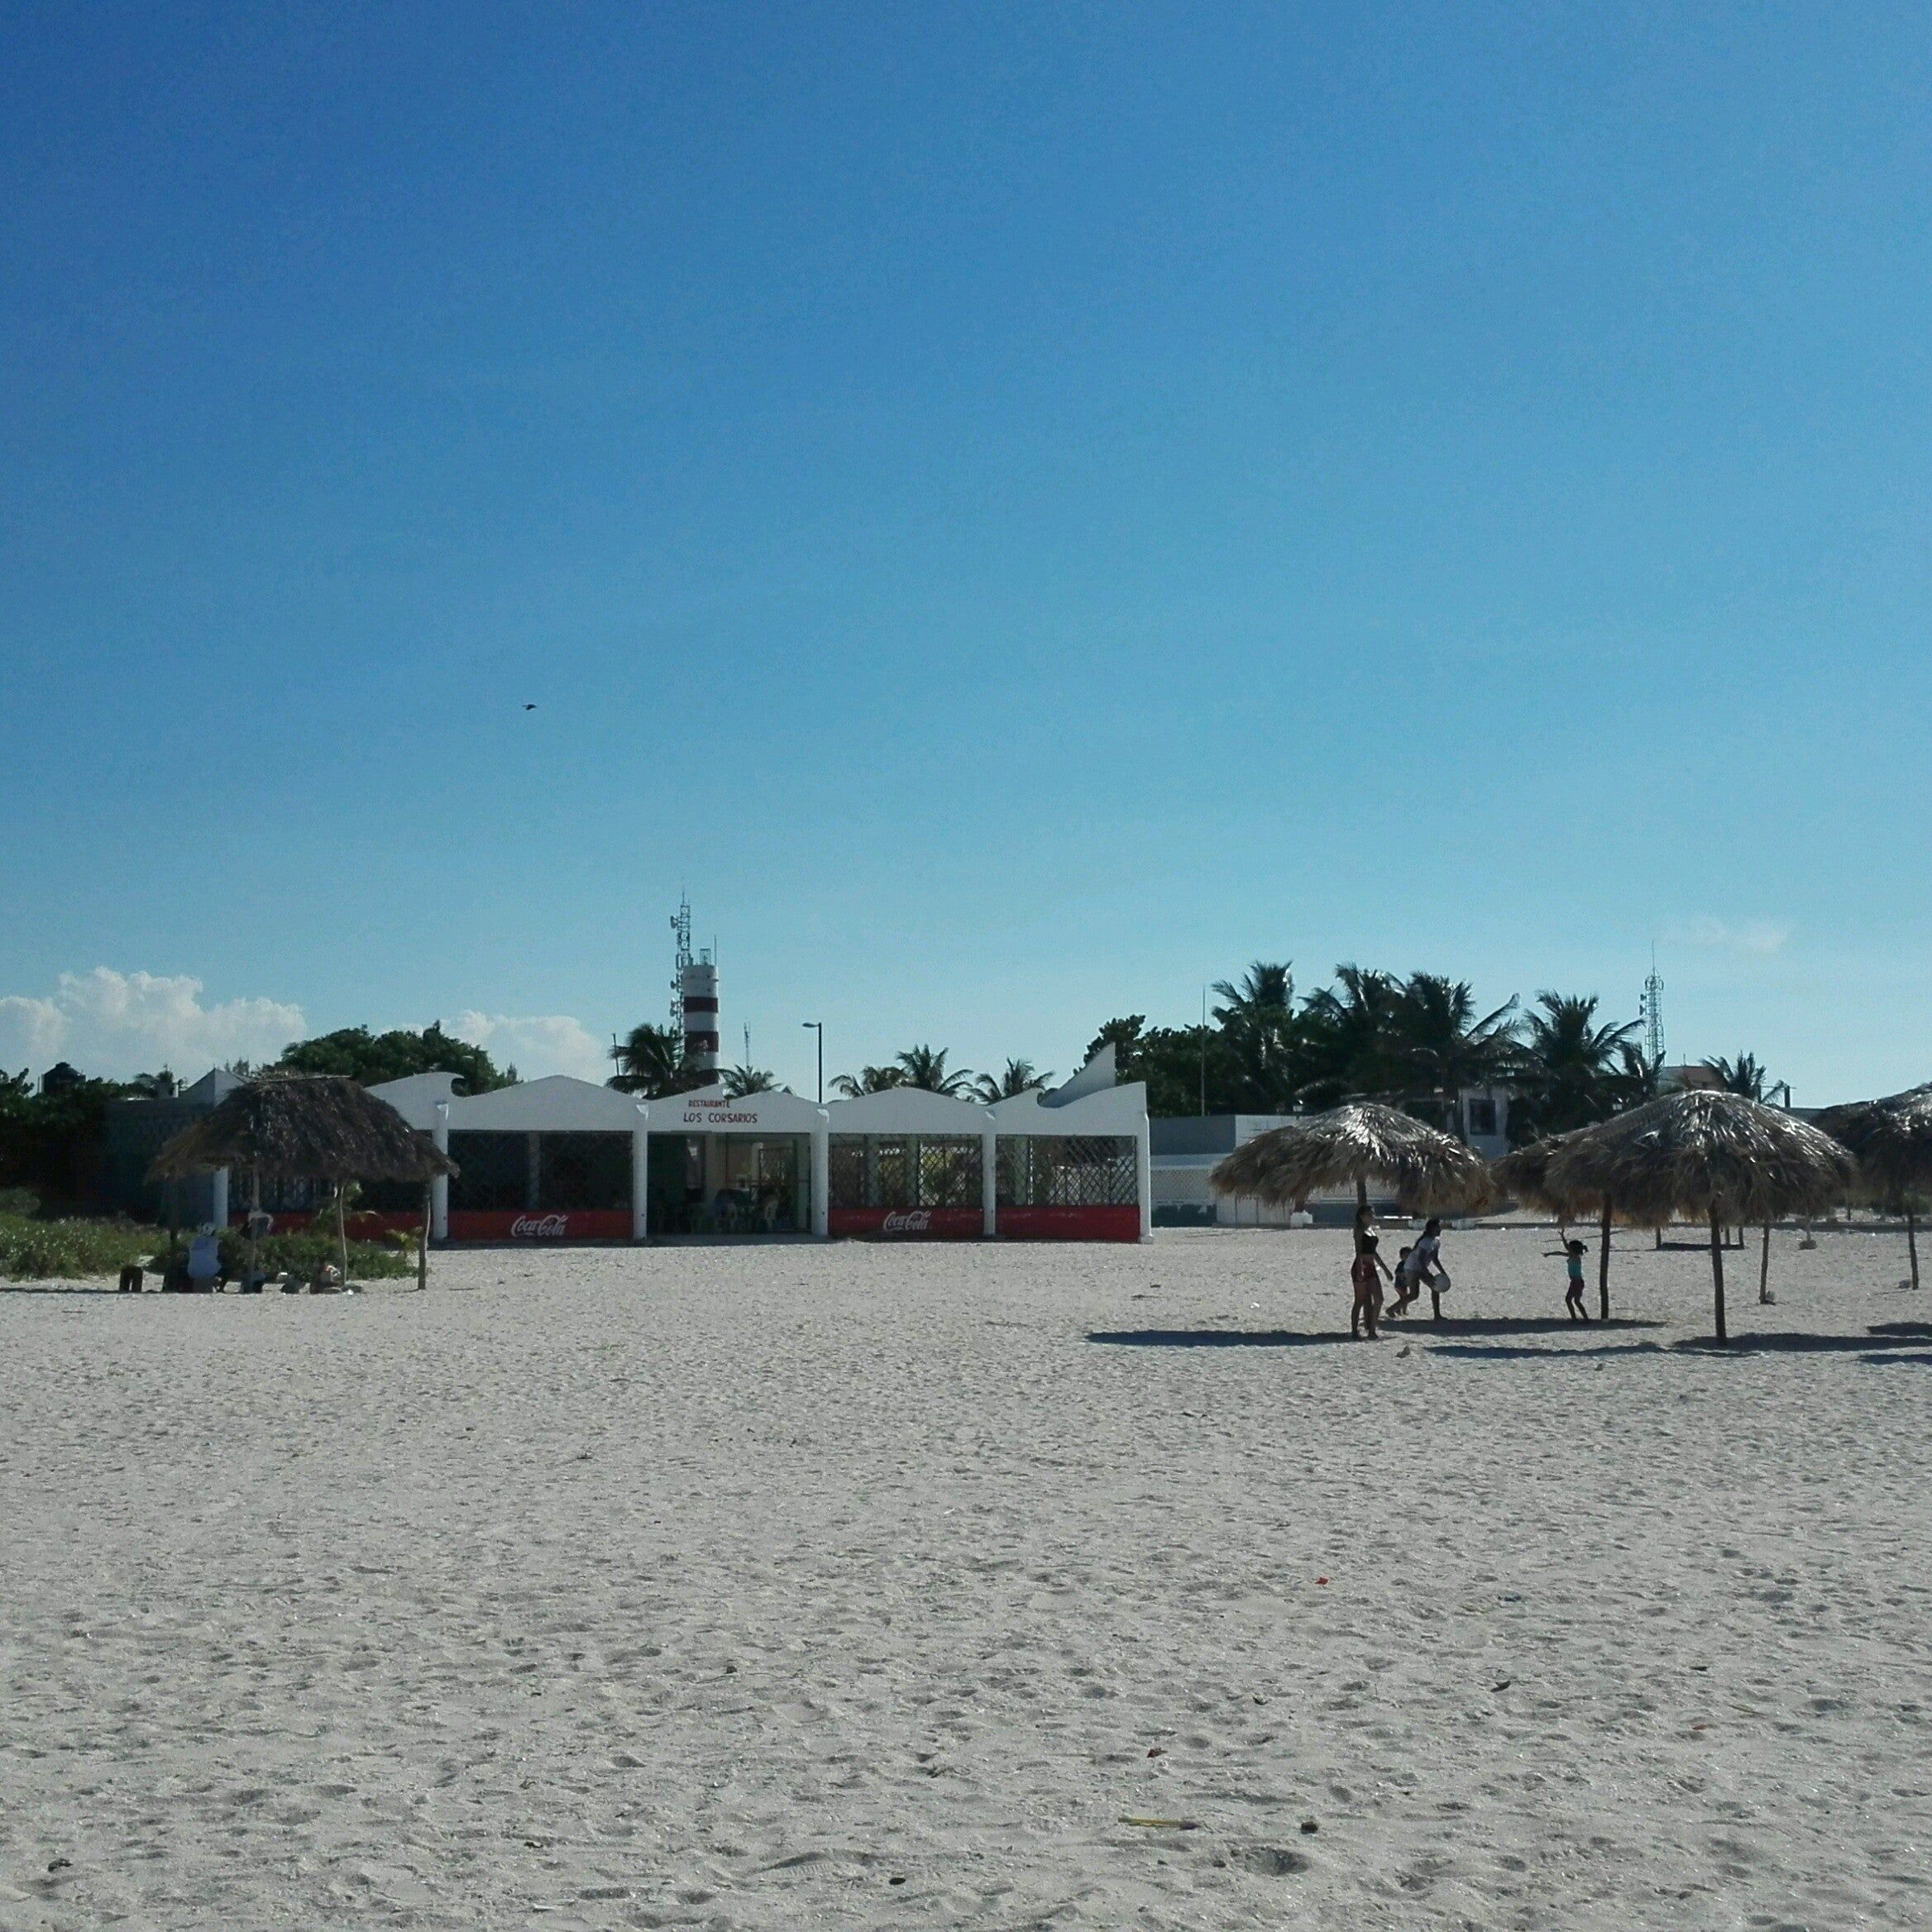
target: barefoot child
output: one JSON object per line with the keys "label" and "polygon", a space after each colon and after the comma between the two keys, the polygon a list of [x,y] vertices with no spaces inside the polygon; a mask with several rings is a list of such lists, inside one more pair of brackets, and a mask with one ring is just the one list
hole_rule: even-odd
{"label": "barefoot child", "polygon": [[1587,1251],[1585,1245],[1581,1239],[1568,1240],[1562,1250],[1556,1251],[1566,1258],[1567,1281],[1566,1303],[1571,1319],[1587,1322],[1590,1319],[1583,1304],[1585,1284],[1584,1260]]}
{"label": "barefoot child", "polygon": [[1387,1312],[1391,1318],[1400,1317],[1419,1296],[1420,1288],[1414,1270],[1413,1246],[1404,1246],[1400,1249],[1393,1279],[1397,1297]]}
{"label": "barefoot child", "polygon": [[1350,1272],[1355,1296],[1351,1313],[1351,1337],[1361,1338],[1365,1324],[1368,1338],[1375,1340],[1379,1336],[1379,1317],[1381,1304],[1381,1275],[1387,1269],[1377,1253],[1377,1237],[1372,1234],[1363,1236]]}

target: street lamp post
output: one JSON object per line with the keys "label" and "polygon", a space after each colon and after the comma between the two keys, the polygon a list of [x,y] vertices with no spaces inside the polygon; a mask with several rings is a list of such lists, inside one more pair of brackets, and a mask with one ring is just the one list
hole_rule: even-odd
{"label": "street lamp post", "polygon": [[824,1078],[824,1022],[808,1021],[801,1023],[806,1029],[815,1031],[817,1037],[817,1102],[822,1106],[824,1102],[825,1083]]}

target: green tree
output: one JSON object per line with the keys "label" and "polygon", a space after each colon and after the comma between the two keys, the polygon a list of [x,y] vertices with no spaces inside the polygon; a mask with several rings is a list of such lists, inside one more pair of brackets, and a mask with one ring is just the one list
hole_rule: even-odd
{"label": "green tree", "polygon": [[674,1028],[643,1022],[634,1026],[627,1035],[608,1050],[619,1070],[606,1083],[612,1088],[652,1099],[695,1090],[705,1083],[704,1076],[687,1064],[682,1035]]}
{"label": "green tree", "polygon": [[1751,1053],[1741,1050],[1734,1059],[1729,1060],[1721,1056],[1705,1060],[1701,1066],[1716,1076],[1725,1092],[1762,1102],[1771,1083],[1767,1068]]}
{"label": "green tree", "polygon": [[897,1065],[867,1065],[857,1074],[839,1074],[830,1083],[833,1091],[843,1098],[850,1098],[899,1088],[907,1084],[903,1069]]}
{"label": "green tree", "polygon": [[959,1096],[970,1088],[973,1077],[970,1069],[962,1068],[948,1071],[948,1050],[917,1045],[897,1054],[895,1059],[904,1076],[904,1084],[912,1088],[950,1096]]}
{"label": "green tree", "polygon": [[1619,1048],[1619,1068],[1614,1080],[1614,1111],[1622,1111],[1659,1098],[1662,1066],[1650,1059],[1638,1044],[1627,1041]]}
{"label": "green tree", "polygon": [[1159,1117],[1187,1117],[1204,1111],[1216,1112],[1238,1111],[1244,1089],[1242,1069],[1226,1035],[1217,1027],[1147,1028],[1145,1016],[1136,1014],[1107,1021],[1088,1046],[1087,1059],[1109,1044],[1115,1048],[1117,1072],[1122,1080],[1145,1083],[1150,1113]]}
{"label": "green tree", "polygon": [[744,1064],[728,1069],[722,1078],[727,1098],[736,1100],[758,1094],[777,1091],[777,1083],[770,1072]]}
{"label": "green tree", "polygon": [[277,1064],[280,1070],[304,1074],[343,1075],[366,1085],[375,1085],[423,1073],[441,1072],[457,1074],[459,1093],[478,1093],[514,1083],[518,1077],[514,1065],[499,1069],[485,1049],[448,1035],[437,1021],[419,1032],[399,1028],[377,1035],[361,1026],[289,1044]]}
{"label": "green tree", "polygon": [[1400,994],[1399,984],[1390,974],[1346,963],[1336,968],[1334,987],[1317,989],[1304,1003],[1303,1038],[1305,1066],[1302,1090],[1303,1104],[1313,1108],[1331,1107],[1351,1097],[1388,1094],[1404,1083],[1394,1050],[1394,1017]]}
{"label": "green tree", "polygon": [[1294,983],[1289,964],[1254,962],[1238,986],[1223,980],[1212,988],[1221,1002],[1212,1015],[1236,1070],[1235,1110],[1264,1113],[1290,1111],[1294,1107],[1310,1071],[1302,1017],[1294,1008]]}
{"label": "green tree", "polygon": [[37,1093],[25,1069],[17,1075],[0,1075],[0,1187],[24,1189],[34,1194],[45,1208],[69,1210],[92,1204],[98,1198],[103,1117],[108,1103],[136,1091],[126,1083],[79,1077]]}
{"label": "green tree", "polygon": [[1452,1131],[1460,1133],[1459,1096],[1464,1089],[1500,1083],[1507,1078],[1516,1057],[1515,998],[1480,1016],[1471,985],[1437,974],[1416,973],[1401,984],[1391,1015],[1389,1050],[1404,1099],[1427,1102],[1444,1110]]}
{"label": "green tree", "polygon": [[1639,1023],[1598,1023],[1599,1000],[1594,996],[1566,996],[1546,990],[1537,995],[1534,1007],[1524,1016],[1511,1076],[1516,1091],[1509,1111],[1510,1138],[1519,1144],[1605,1119],[1624,1105],[1628,1078],[1628,1059]]}
{"label": "green tree", "polygon": [[1001,1074],[981,1074],[973,1083],[973,1096],[988,1105],[1045,1086],[1053,1077],[1052,1073],[1038,1071],[1031,1061],[1024,1058],[1009,1058]]}

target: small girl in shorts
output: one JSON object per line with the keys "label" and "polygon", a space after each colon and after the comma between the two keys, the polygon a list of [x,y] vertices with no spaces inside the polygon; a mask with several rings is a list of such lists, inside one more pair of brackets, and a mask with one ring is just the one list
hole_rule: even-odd
{"label": "small girl in shorts", "polygon": [[1584,1259],[1587,1251],[1584,1241],[1573,1238],[1567,1241],[1562,1252],[1566,1259],[1567,1279],[1566,1305],[1572,1321],[1581,1320],[1586,1322],[1590,1319],[1583,1303],[1585,1286]]}

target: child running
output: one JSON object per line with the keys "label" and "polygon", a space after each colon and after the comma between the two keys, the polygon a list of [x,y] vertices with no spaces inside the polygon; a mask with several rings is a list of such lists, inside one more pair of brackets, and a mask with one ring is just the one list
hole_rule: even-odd
{"label": "child running", "polygon": [[1559,1254],[1566,1259],[1567,1281],[1566,1303],[1571,1320],[1588,1322],[1590,1319],[1584,1305],[1585,1279],[1584,1260],[1587,1251],[1585,1243],[1579,1238],[1567,1241],[1563,1249],[1551,1252],[1552,1255]]}
{"label": "child running", "polygon": [[1419,1296],[1420,1286],[1415,1270],[1413,1246],[1404,1246],[1400,1249],[1393,1279],[1396,1290],[1396,1298],[1387,1312],[1390,1318],[1400,1317]]}
{"label": "child running", "polygon": [[1377,1252],[1377,1237],[1371,1233],[1360,1236],[1358,1250],[1350,1270],[1354,1297],[1351,1315],[1351,1338],[1361,1339],[1365,1326],[1368,1339],[1379,1339],[1379,1318],[1381,1304],[1381,1274],[1386,1270]]}

